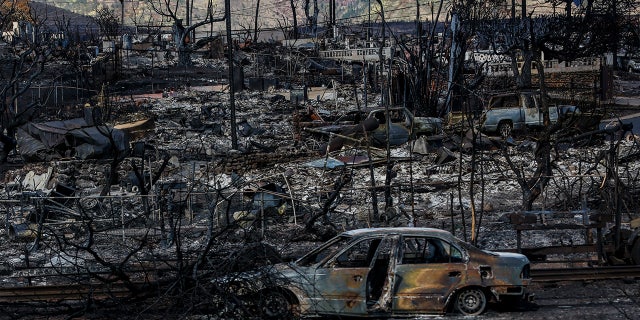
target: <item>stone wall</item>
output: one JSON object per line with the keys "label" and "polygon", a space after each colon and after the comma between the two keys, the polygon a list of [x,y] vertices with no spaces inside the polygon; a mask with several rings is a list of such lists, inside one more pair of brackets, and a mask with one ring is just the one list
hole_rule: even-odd
{"label": "stone wall", "polygon": [[[570,99],[591,100],[595,97],[599,97],[603,89],[601,83],[601,74],[600,70],[589,70],[591,71],[545,73],[545,82],[548,92],[555,96],[562,96]],[[498,76],[494,77],[487,77],[484,81],[482,88],[487,92],[515,90],[516,85],[512,76]],[[532,89],[538,89],[539,85],[538,74],[532,75]]]}
{"label": "stone wall", "polygon": [[[594,87],[597,88],[600,86],[600,70],[592,70],[594,71],[570,72],[545,73],[545,81],[549,90],[562,90],[593,91]],[[532,75],[532,82],[535,86],[538,82],[538,75]]]}
{"label": "stone wall", "polygon": [[263,169],[278,163],[285,163],[311,156],[308,152],[272,152],[270,153],[262,152],[260,153],[251,153],[247,154],[239,153],[231,153],[219,157],[214,161],[216,173],[229,173],[234,172],[240,174],[250,170]]}

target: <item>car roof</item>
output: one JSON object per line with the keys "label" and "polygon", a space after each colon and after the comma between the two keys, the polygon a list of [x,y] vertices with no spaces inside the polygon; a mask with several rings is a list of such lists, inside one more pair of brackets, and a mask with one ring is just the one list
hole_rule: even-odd
{"label": "car roof", "polygon": [[410,227],[385,227],[383,228],[370,228],[356,229],[344,232],[341,234],[344,235],[354,237],[377,235],[395,234],[410,235],[437,236],[435,237],[450,239],[454,239],[453,235],[449,232],[441,229],[432,228]]}

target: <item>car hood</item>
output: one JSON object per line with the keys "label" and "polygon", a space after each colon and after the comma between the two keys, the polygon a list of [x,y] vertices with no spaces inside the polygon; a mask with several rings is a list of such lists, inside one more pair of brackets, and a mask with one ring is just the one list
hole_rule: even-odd
{"label": "car hood", "polygon": [[258,276],[268,276],[272,278],[281,279],[279,278],[286,279],[297,276],[301,273],[297,270],[300,269],[292,262],[288,263],[279,263],[262,267],[253,271],[249,272],[253,277]]}
{"label": "car hood", "polygon": [[211,281],[221,287],[227,287],[234,283],[236,287],[240,286],[248,291],[256,292],[264,288],[282,286],[300,285],[308,282],[309,280],[304,268],[296,266],[294,263],[280,263],[261,267],[250,271],[233,273],[218,277]]}

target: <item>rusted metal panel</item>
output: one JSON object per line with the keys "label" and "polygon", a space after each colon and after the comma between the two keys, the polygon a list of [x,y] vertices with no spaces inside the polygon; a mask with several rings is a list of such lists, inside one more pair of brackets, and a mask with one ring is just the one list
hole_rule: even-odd
{"label": "rusted metal panel", "polygon": [[394,311],[401,312],[418,312],[422,311],[441,312],[448,296],[452,293],[454,289],[466,281],[466,272],[464,264],[426,264],[420,264],[398,265],[396,274],[403,280],[398,282],[396,289]]}
{"label": "rusted metal panel", "polygon": [[316,291],[314,301],[318,312],[322,313],[341,314],[359,314],[366,313],[366,300],[365,296],[366,288],[366,278],[371,268],[320,268],[316,274],[315,281],[316,285],[314,289]]}

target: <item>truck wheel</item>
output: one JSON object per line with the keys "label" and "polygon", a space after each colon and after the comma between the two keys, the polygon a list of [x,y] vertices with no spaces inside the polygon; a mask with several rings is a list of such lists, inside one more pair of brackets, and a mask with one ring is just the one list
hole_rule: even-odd
{"label": "truck wheel", "polygon": [[513,127],[511,123],[507,122],[501,122],[498,127],[498,131],[503,138],[507,138],[507,137],[511,136],[512,131]]}
{"label": "truck wheel", "polygon": [[640,238],[636,239],[631,251],[631,257],[633,261],[636,265],[640,265]]}

